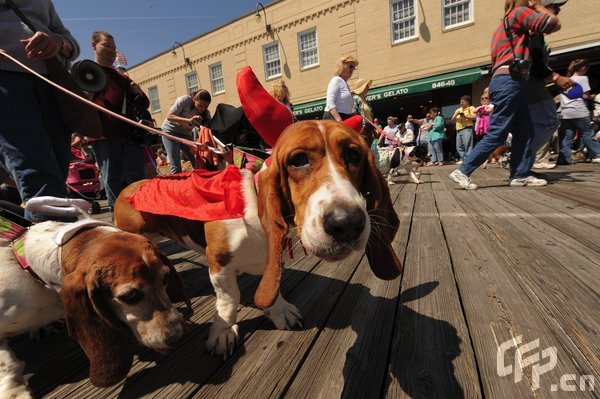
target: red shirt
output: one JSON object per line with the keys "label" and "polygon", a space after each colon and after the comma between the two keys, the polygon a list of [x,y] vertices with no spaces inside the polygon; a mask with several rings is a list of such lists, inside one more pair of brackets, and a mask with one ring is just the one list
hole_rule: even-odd
{"label": "red shirt", "polygon": [[[529,34],[541,34],[554,32],[557,28],[559,23],[558,19],[554,16],[547,14],[538,13],[527,7],[519,7],[512,10],[508,15],[508,24],[512,37],[512,45],[514,48],[514,53],[521,59],[528,59],[529,51],[526,41],[528,41]],[[506,33],[503,21],[493,35],[491,45],[492,73],[496,71],[499,66],[508,65],[515,59],[511,45]]]}

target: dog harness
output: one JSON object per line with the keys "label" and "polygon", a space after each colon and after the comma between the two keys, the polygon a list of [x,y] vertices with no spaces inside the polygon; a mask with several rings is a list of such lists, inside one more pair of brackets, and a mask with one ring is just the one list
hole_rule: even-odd
{"label": "dog harness", "polygon": [[[27,256],[28,241],[32,239],[29,234],[29,227],[25,227],[14,221],[0,215],[0,237],[5,239],[10,242],[15,256],[21,267],[42,283],[55,291],[59,292],[62,285],[62,281],[64,277],[64,273],[60,267],[61,247],[73,237],[76,233],[85,228],[101,226],[112,226],[106,222],[90,219],[83,219],[74,223],[56,223],[63,226],[53,231],[49,231],[47,236],[42,234],[39,239],[46,246],[46,250],[42,252],[43,259],[29,260]],[[28,222],[23,218],[23,223]]]}

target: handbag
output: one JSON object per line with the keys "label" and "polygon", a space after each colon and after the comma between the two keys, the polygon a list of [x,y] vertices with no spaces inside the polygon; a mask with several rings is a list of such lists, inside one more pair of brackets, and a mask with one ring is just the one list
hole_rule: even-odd
{"label": "handbag", "polygon": [[[97,138],[101,136],[103,128],[96,109],[57,89],[56,93],[59,110],[62,119],[69,129],[69,135],[75,132],[90,137]],[[54,58],[46,60],[47,70],[50,78],[53,82],[74,93],[80,97],[84,97],[84,93],[58,58]],[[5,0],[7,5],[34,33],[38,31],[35,27],[12,0]]]}

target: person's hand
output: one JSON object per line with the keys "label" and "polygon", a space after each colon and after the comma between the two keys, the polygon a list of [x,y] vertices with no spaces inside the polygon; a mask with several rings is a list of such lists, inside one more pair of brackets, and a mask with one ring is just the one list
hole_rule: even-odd
{"label": "person's hand", "polygon": [[600,131],[596,133],[594,137],[595,139],[600,141]]}
{"label": "person's hand", "polygon": [[193,126],[198,126],[202,123],[203,119],[202,117],[198,115],[194,115],[189,119],[189,123]]}
{"label": "person's hand", "polygon": [[536,8],[534,7],[538,6],[542,5],[541,0],[528,0],[529,6],[531,8]]}
{"label": "person's hand", "polygon": [[572,88],[575,84],[570,78],[563,76],[559,76],[555,82],[555,84],[563,90],[566,90]]}
{"label": "person's hand", "polygon": [[45,60],[50,59],[58,55],[62,47],[62,37],[55,34],[37,31],[31,38],[20,40],[25,46],[25,50],[28,58],[32,59]]}

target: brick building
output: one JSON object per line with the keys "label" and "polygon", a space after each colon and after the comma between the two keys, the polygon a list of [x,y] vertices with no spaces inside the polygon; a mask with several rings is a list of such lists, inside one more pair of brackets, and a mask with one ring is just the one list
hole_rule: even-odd
{"label": "brick building", "polygon": [[[208,89],[213,95],[212,110],[217,103],[239,104],[235,83],[237,71],[248,64],[268,90],[273,81],[283,78],[290,89],[296,115],[301,119],[321,117],[327,85],[333,73],[335,62],[341,55],[352,54],[361,62],[349,84],[358,78],[373,79],[369,94],[376,116],[383,119],[388,115],[404,117],[409,113],[421,116],[425,109],[435,105],[447,116],[458,106],[460,95],[469,94],[476,100],[489,81],[489,47],[492,34],[503,16],[503,1],[481,0],[278,0],[264,7],[257,2],[257,12],[239,17],[227,24],[188,41],[174,42],[173,47],[131,68],[128,74],[140,84],[152,100],[151,111],[158,124],[162,123],[171,105],[177,97],[200,88]],[[594,91],[600,90],[600,32],[598,0],[571,0],[561,11],[562,30],[546,38],[552,49],[551,65],[563,73],[570,60],[585,57],[591,59],[593,65],[588,74]]]}

